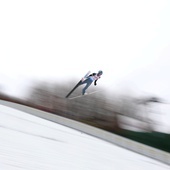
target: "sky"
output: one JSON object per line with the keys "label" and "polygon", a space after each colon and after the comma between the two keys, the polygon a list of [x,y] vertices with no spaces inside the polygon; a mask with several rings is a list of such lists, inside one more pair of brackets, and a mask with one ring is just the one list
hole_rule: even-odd
{"label": "sky", "polygon": [[126,169],[137,170],[148,170],[152,169],[157,170],[168,170],[170,166],[158,161],[115,145],[105,141],[81,132],[41,118],[20,111],[6,106],[0,105],[0,151],[0,167],[4,170],[20,170],[18,169],[33,170],[37,169],[46,170],[53,170],[57,169],[64,170],[68,170],[72,169],[77,170],[85,170],[89,169],[96,170],[101,170],[105,169],[110,170],[114,169],[119,170]]}
{"label": "sky", "polygon": [[161,98],[170,103],[170,80],[169,76],[170,68],[170,31],[170,0],[145,0],[141,1],[131,0],[88,0],[84,1],[76,0],[71,1],[67,0],[58,1],[54,0],[32,0],[26,1],[18,0],[14,1],[10,0],[0,1],[0,59],[1,63],[0,72],[0,90],[6,93],[17,96],[23,96],[33,80],[39,81],[40,80],[59,82],[64,84],[68,83],[71,79],[78,80],[88,71],[95,72],[102,69],[104,74],[97,86],[104,87],[109,93],[113,91],[123,92],[132,91],[137,94],[156,95]]}

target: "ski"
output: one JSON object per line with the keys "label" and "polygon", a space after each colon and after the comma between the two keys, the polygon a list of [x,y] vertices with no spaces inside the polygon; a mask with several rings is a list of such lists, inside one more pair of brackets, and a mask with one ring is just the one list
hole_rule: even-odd
{"label": "ski", "polygon": [[68,98],[73,92],[80,84],[82,81],[82,79],[87,77],[90,73],[90,71],[88,71],[85,75],[74,87],[66,96],[65,98]]}
{"label": "ski", "polygon": [[70,100],[82,97],[90,95],[101,91],[102,90],[97,90],[99,91],[93,91],[95,92],[88,93],[84,95],[81,95],[69,98],[69,100]]}

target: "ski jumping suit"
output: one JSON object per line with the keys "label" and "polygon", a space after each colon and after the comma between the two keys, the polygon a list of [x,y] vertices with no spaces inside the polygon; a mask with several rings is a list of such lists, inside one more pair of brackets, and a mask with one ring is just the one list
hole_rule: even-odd
{"label": "ski jumping suit", "polygon": [[94,80],[94,84],[96,87],[97,83],[96,84],[97,81],[100,77],[101,76],[96,73],[93,73],[89,75],[86,80],[83,81],[79,84],[81,85],[86,84],[82,91],[82,95],[84,95],[87,89],[92,83]]}

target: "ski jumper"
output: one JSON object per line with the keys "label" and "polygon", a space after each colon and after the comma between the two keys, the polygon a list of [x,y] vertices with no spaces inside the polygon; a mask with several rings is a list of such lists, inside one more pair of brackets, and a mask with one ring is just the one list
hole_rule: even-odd
{"label": "ski jumper", "polygon": [[82,95],[84,95],[87,89],[92,83],[93,81],[95,86],[96,85],[98,84],[96,83],[99,78],[100,78],[100,74],[94,73],[93,73],[89,75],[86,80],[83,81],[79,84],[81,85],[86,84],[82,91]]}

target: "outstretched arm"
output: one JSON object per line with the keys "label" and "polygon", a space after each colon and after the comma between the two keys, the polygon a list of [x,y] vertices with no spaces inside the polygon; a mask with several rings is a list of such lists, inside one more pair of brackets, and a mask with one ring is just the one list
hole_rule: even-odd
{"label": "outstretched arm", "polygon": [[97,81],[98,79],[94,81],[94,85],[96,86],[97,85]]}

